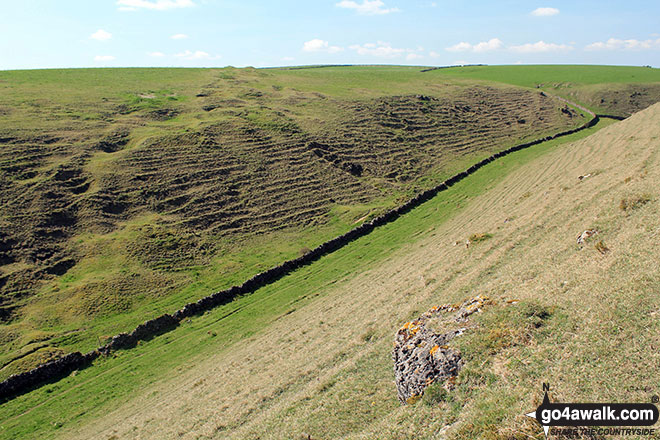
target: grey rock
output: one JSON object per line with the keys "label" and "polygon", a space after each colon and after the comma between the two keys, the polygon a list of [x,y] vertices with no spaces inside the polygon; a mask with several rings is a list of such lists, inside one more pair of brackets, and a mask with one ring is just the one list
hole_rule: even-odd
{"label": "grey rock", "polygon": [[[450,342],[466,330],[465,326],[458,327],[457,323],[466,323],[470,315],[481,310],[483,306],[489,303],[489,298],[478,296],[458,306],[447,305],[433,308],[415,320],[407,323],[397,331],[392,354],[398,397],[402,403],[412,403],[422,396],[426,387],[433,383],[442,382],[457,376],[464,363],[458,350],[449,346]],[[443,330],[435,330],[434,326],[441,322]]]}

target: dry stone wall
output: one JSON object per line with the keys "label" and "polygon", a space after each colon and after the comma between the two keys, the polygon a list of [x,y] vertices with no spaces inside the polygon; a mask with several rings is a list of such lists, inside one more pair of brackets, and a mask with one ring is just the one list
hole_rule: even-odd
{"label": "dry stone wall", "polygon": [[309,264],[359,238],[367,235],[376,228],[394,220],[437,195],[494,160],[535,145],[575,133],[595,125],[600,118],[585,108],[580,108],[593,118],[580,127],[540,139],[517,145],[494,154],[473,165],[465,171],[459,173],[440,184],[419,194],[403,204],[349,231],[318,246],[302,256],[285,262],[250,278],[242,284],[211,294],[185,306],[172,314],[165,314],[141,324],[132,333],[122,333],[113,337],[109,343],[83,355],[77,352],[47,363],[27,372],[12,376],[0,383],[0,402],[32,390],[41,384],[57,380],[77,369],[86,367],[101,354],[106,355],[116,350],[130,348],[136,345],[138,341],[150,339],[174,328],[185,318],[200,315],[216,307],[227,303],[239,296],[251,293],[262,287],[280,279],[289,273]]}

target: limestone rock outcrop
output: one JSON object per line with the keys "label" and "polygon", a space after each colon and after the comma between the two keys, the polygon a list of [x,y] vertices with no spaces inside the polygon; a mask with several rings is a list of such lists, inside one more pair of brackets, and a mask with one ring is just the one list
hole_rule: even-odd
{"label": "limestone rock outcrop", "polygon": [[403,325],[396,334],[394,347],[392,355],[394,364],[395,381],[397,388],[399,400],[403,403],[413,403],[422,396],[426,387],[435,382],[446,381],[457,376],[464,362],[459,351],[449,345],[452,340],[467,330],[468,326],[468,317],[481,309],[484,305],[489,303],[489,298],[482,296],[478,296],[459,305],[445,305],[433,308],[423,314],[417,319]]}

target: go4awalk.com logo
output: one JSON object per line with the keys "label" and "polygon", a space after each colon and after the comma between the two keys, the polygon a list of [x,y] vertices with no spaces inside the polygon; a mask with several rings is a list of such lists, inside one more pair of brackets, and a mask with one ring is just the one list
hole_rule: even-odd
{"label": "go4awalk.com logo", "polygon": [[657,433],[655,428],[650,428],[658,422],[659,412],[655,404],[658,400],[657,395],[652,398],[653,403],[551,403],[547,394],[551,387],[547,384],[543,384],[544,398],[542,404],[534,411],[526,414],[526,416],[536,419],[543,428],[547,439],[549,435],[561,435],[570,438],[581,438],[588,435],[599,436],[613,435],[618,437],[629,436],[652,436]]}

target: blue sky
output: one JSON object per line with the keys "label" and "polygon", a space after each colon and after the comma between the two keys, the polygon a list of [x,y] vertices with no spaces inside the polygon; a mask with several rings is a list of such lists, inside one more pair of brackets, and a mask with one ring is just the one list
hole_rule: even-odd
{"label": "blue sky", "polygon": [[30,68],[132,66],[271,66],[317,64],[384,64],[445,65],[471,63],[504,64],[525,63],[644,65],[660,66],[660,4],[657,0],[639,1],[579,0],[565,1],[391,0],[318,0],[314,1],[198,0],[0,0],[0,70]]}

